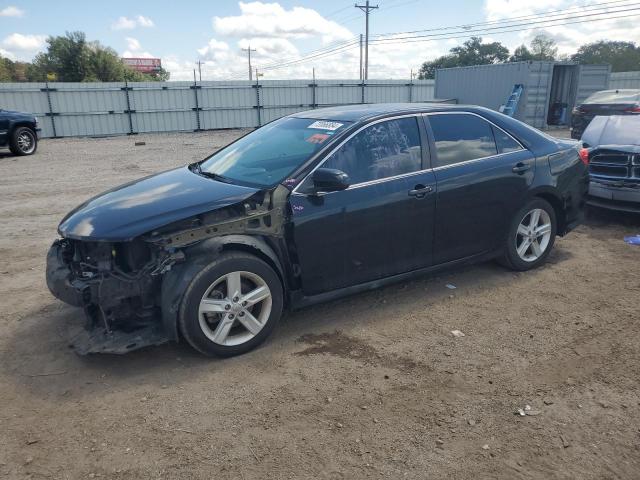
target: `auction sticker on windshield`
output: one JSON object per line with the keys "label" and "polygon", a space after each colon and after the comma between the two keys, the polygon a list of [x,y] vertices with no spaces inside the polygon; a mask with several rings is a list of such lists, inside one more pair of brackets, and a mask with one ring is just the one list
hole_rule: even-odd
{"label": "auction sticker on windshield", "polygon": [[316,129],[328,130],[333,131],[338,129],[344,125],[344,124],[338,122],[324,121],[316,121],[308,126],[307,128]]}

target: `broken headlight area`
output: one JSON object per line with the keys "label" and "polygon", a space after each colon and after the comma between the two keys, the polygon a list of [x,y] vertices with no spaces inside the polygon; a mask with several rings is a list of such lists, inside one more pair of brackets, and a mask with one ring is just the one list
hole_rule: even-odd
{"label": "broken headlight area", "polygon": [[139,239],[128,242],[96,242],[62,239],[54,242],[49,252],[47,260],[47,284],[53,295],[69,304],[83,307],[87,322],[84,332],[72,340],[73,348],[80,354],[104,352],[111,353],[123,353],[147,346],[164,343],[169,340],[162,327],[159,295],[161,278],[174,264],[185,259],[181,251],[171,251],[154,247]]}

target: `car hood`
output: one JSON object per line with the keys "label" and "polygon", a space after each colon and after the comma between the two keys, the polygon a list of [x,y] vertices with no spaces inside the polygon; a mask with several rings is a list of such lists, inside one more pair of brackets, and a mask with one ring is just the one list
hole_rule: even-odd
{"label": "car hood", "polygon": [[96,241],[127,241],[165,225],[243,201],[259,191],[254,188],[224,183],[196,174],[185,166],[138,180],[121,186],[90,199],[72,211],[63,219],[58,228],[60,235],[67,238]]}

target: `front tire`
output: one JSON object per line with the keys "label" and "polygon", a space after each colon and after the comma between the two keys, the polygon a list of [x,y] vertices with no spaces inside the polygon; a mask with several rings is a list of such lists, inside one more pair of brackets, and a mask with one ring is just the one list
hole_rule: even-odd
{"label": "front tire", "polygon": [[31,155],[35,153],[37,149],[37,137],[34,131],[28,127],[18,127],[12,132],[9,144],[10,150],[14,155],[21,156]]}
{"label": "front tire", "polygon": [[243,252],[229,252],[221,255],[198,273],[186,289],[179,313],[179,325],[182,335],[192,347],[205,355],[227,357],[242,354],[258,346],[271,334],[281,316],[283,307],[283,290],[279,277],[269,265],[257,257]]}
{"label": "front tire", "polygon": [[542,198],[535,198],[526,203],[515,215],[511,221],[505,244],[505,251],[501,263],[514,270],[523,271],[535,268],[544,263],[554,245],[557,229],[557,221],[554,208]]}

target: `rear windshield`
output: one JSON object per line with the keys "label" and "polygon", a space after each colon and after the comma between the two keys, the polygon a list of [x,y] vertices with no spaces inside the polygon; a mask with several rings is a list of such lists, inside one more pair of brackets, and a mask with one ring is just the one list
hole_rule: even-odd
{"label": "rear windshield", "polygon": [[640,99],[640,91],[636,90],[617,90],[615,91],[604,91],[598,92],[588,97],[584,103],[589,104],[626,104],[638,102]]}
{"label": "rear windshield", "polygon": [[334,135],[348,127],[351,122],[287,117],[270,123],[254,131],[211,156],[200,165],[203,172],[219,175],[232,182],[260,187],[272,186],[283,181],[291,173],[306,162],[310,157],[327,144]]}

